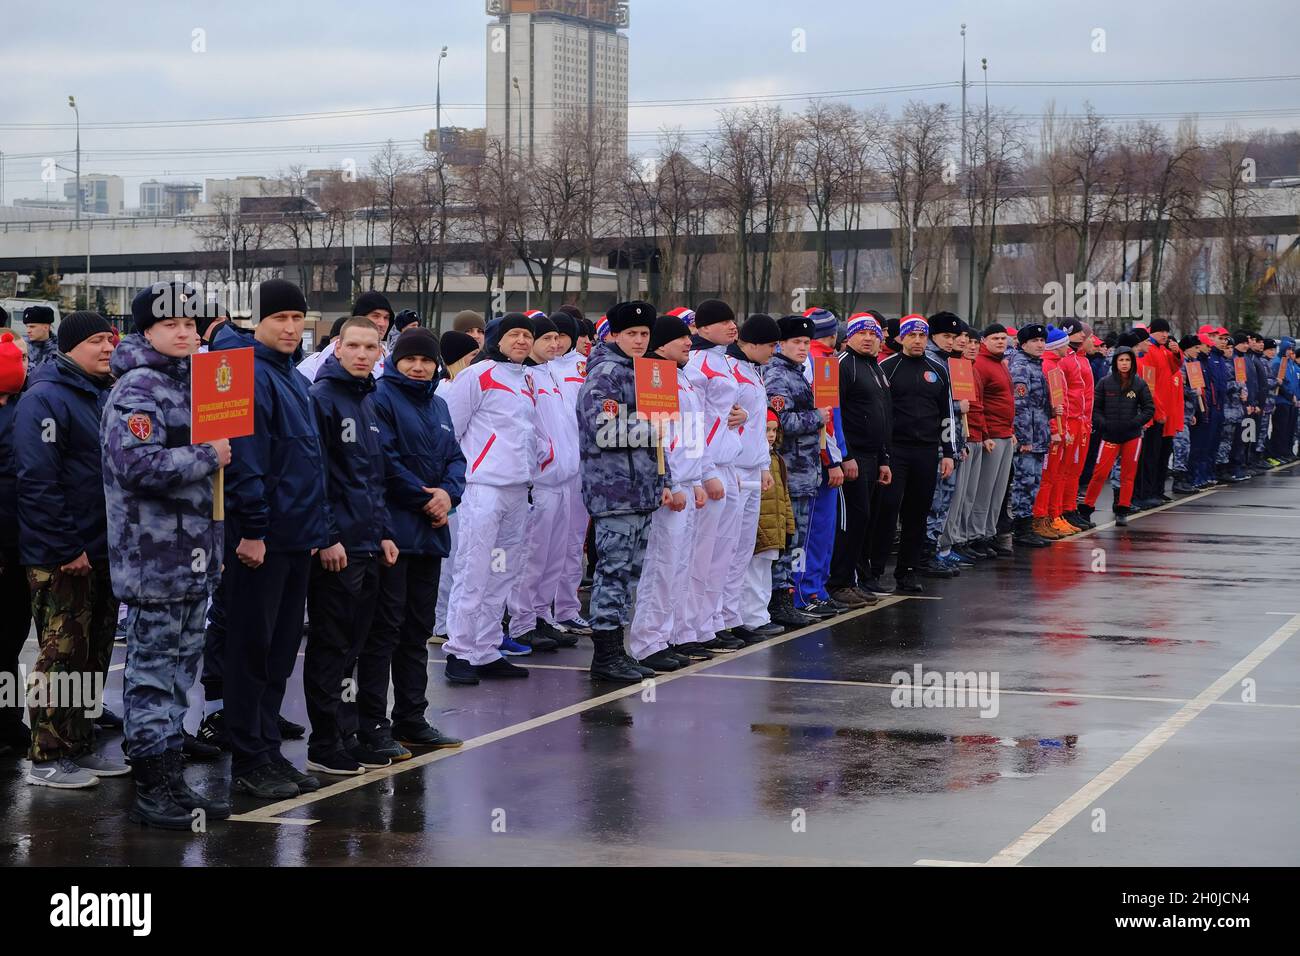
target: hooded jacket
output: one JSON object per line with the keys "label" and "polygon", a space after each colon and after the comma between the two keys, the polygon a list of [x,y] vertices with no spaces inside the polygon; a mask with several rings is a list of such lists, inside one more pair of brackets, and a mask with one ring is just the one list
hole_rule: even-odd
{"label": "hooded jacket", "polygon": [[600,362],[588,370],[587,378],[579,395],[577,418],[581,458],[582,501],[593,517],[629,514],[651,514],[660,506],[663,490],[673,484],[670,460],[665,455],[665,475],[659,475],[654,440],[649,422],[635,417],[636,395],[633,360],[616,345],[611,343],[605,346]]}
{"label": "hooded jacket", "polygon": [[[1300,363],[1295,358],[1287,359],[1286,354],[1288,350],[1295,348],[1295,340],[1290,337],[1283,337],[1279,342],[1277,352],[1269,366],[1269,379],[1272,388],[1276,390],[1279,400],[1290,403],[1300,398]],[[1277,383],[1283,361],[1287,362],[1286,371],[1282,378],[1282,383]]]}
{"label": "hooded jacket", "polygon": [[111,368],[118,379],[108,397],[100,423],[110,565],[114,595],[125,602],[162,603],[194,600],[210,595],[219,584],[224,541],[223,523],[212,520],[213,477],[219,466],[216,451],[209,444],[191,445],[190,359],[163,356],[139,333],[124,337],[112,355]]}
{"label": "hooded jacket", "polygon": [[[1136,369],[1136,356],[1130,348],[1122,347],[1115,350],[1111,362],[1112,373],[1096,385],[1092,427],[1099,431],[1103,440],[1115,444],[1122,444],[1141,436],[1144,428],[1154,414],[1155,406],[1151,391]],[[1126,354],[1134,359],[1134,368],[1130,373],[1127,385],[1123,383],[1117,369],[1117,358]]]}
{"label": "hooded jacket", "polygon": [[255,364],[255,433],[232,440],[232,463],[226,470],[227,540],[262,539],[270,552],[301,552],[326,545],[329,525],[324,459],[307,381],[295,371],[291,357],[268,347],[226,323],[214,335],[213,351],[253,347]]}
{"label": "hooded jacket", "polygon": [[100,438],[100,418],[112,382],[107,376],[101,379],[89,375],[67,357],[61,354],[32,371],[28,387],[16,409],[13,441],[17,462],[19,549],[25,566],[57,566],[73,561],[84,551],[92,564],[103,566],[108,560],[107,529]]}
{"label": "hooded jacket", "polygon": [[373,375],[368,374],[363,378],[351,375],[332,354],[321,366],[310,391],[327,470],[327,494],[330,506],[327,512],[328,546],[341,543],[349,554],[378,554],[382,540],[392,539],[392,529],[384,493],[389,468],[373,399],[376,384]]}
{"label": "hooded jacket", "polygon": [[452,418],[446,403],[436,392],[437,381],[417,381],[402,374],[392,362],[377,383],[373,403],[387,457],[386,502],[394,540],[400,552],[410,555],[446,557],[450,552],[451,539],[448,527],[432,528],[428,517],[421,511],[431,495],[422,488],[440,488],[448,494],[453,507],[458,506],[465,489],[466,460],[455,437]]}

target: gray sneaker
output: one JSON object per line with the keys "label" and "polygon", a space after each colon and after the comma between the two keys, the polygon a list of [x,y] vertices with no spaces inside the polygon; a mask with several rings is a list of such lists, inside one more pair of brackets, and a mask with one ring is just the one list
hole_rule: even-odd
{"label": "gray sneaker", "polygon": [[28,784],[61,789],[77,789],[95,787],[99,781],[96,775],[80,767],[69,758],[59,758],[51,761],[33,762],[26,778]]}
{"label": "gray sneaker", "polygon": [[99,777],[125,776],[132,771],[127,764],[104,757],[91,752],[87,752],[72,759],[76,766]]}

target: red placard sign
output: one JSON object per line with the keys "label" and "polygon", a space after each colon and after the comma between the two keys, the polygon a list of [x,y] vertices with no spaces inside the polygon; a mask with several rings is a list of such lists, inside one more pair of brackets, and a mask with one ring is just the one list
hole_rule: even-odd
{"label": "red placard sign", "polygon": [[1064,373],[1059,369],[1051,369],[1046,374],[1050,395],[1050,399],[1053,407],[1063,407],[1065,403],[1065,395],[1066,389]]}
{"label": "red placard sign", "polygon": [[974,379],[973,364],[964,358],[949,358],[948,363],[953,399],[958,401],[965,400],[975,401],[978,395]]}
{"label": "red placard sign", "polygon": [[670,360],[642,358],[634,359],[637,415],[642,418],[659,418],[673,415],[679,412],[679,402],[676,363]]}
{"label": "red placard sign", "polygon": [[1237,383],[1242,384],[1246,384],[1247,380],[1247,373],[1246,362],[1244,357],[1239,356],[1234,358],[1234,370]]}
{"label": "red placard sign", "polygon": [[1188,381],[1192,388],[1199,392],[1203,391],[1205,387],[1205,381],[1203,371],[1199,362],[1192,362],[1185,365]]}
{"label": "red placard sign", "polygon": [[1276,381],[1280,384],[1283,383],[1286,377],[1288,366],[1290,360],[1289,356],[1284,355],[1279,366],[1279,370]]}
{"label": "red placard sign", "polygon": [[835,356],[812,357],[814,408],[838,408],[840,404],[839,362]]}
{"label": "red placard sign", "polygon": [[222,439],[229,439],[254,434],[254,357],[252,347],[196,354],[191,357],[191,441],[196,444]]}

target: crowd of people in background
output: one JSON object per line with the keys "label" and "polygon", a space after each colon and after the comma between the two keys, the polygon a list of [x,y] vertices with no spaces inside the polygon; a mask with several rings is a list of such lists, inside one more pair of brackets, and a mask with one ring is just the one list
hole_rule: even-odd
{"label": "crowd of people in background", "polygon": [[[1088,531],[1108,482],[1115,523],[1215,484],[1243,481],[1295,459],[1300,383],[1294,343],[1208,325],[1178,339],[1162,319],[1100,337],[1084,322],[975,329],[951,312],[886,319],[880,312],[739,316],[720,299],[661,312],[647,301],[620,302],[593,324],[577,306],[484,318],[464,311],[440,337],[377,292],[364,292],[312,355],[301,354],[307,301],[290,281],[261,282],[254,326],[245,329],[218,310],[184,308],[202,293],[182,282],[151,286],[134,298],[132,331],[120,337],[103,315],[78,311],[61,318],[38,306],[23,313],[27,340],[0,333],[0,672],[28,692],[0,703],[0,752],[29,761],[29,784],[73,790],[130,773],[136,788],[131,819],[172,830],[231,814],[231,801],[190,788],[184,762],[229,755],[234,790],[264,801],[318,790],[322,776],[350,777],[462,741],[429,724],[429,643],[443,644],[443,679],[457,687],[530,676],[517,659],[592,642],[591,678],[632,684],[873,605],[884,596],[923,594],[922,578],[941,579]],[[190,355],[251,347],[254,356],[255,432],[231,440],[191,443]],[[679,414],[664,420],[637,414],[636,360],[649,357],[675,366]],[[101,704],[116,632],[127,645],[121,718]],[[301,684],[309,728],[279,713],[305,636]],[[838,407],[815,401],[812,373],[826,361],[838,363]],[[201,670],[205,703],[197,735],[185,730],[190,692]],[[98,707],[48,692],[91,677]],[[282,740],[307,735],[307,761],[301,769],[283,755]],[[17,663],[33,622],[39,649],[29,675]],[[212,517],[217,472],[224,472],[225,520]],[[95,741],[122,730],[121,758]]]}

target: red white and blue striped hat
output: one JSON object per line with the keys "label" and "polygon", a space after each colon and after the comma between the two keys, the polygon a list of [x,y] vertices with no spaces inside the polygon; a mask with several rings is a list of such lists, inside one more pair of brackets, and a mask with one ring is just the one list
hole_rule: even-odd
{"label": "red white and blue striped hat", "polygon": [[913,332],[921,332],[929,336],[929,323],[923,316],[916,314],[912,314],[901,318],[900,323],[899,332],[897,338],[901,340],[905,336]]}
{"label": "red white and blue striped hat", "polygon": [[603,342],[609,334],[610,328],[608,318],[603,315],[596,321],[596,330],[597,340]]}
{"label": "red white and blue striped hat", "polygon": [[679,318],[689,327],[694,327],[695,321],[695,311],[685,307],[678,307],[668,311],[667,315]]}
{"label": "red white and blue striped hat", "polygon": [[846,328],[846,339],[860,332],[869,331],[883,341],[885,335],[877,319],[869,313],[864,312],[855,314],[849,318]]}

